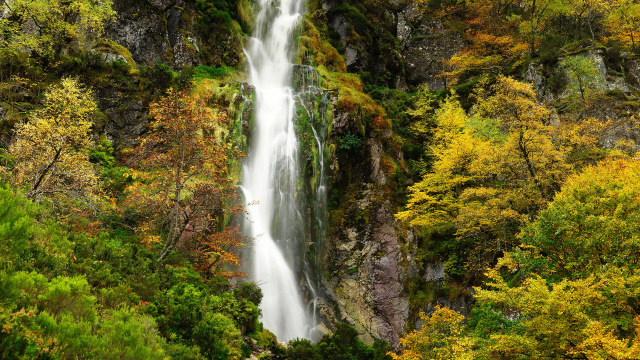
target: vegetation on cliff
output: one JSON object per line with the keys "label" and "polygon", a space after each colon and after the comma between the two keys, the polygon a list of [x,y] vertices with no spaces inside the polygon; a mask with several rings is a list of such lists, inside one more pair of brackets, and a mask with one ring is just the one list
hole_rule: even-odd
{"label": "vegetation on cliff", "polygon": [[[364,344],[351,324],[339,322],[315,344],[301,339],[284,346],[259,322],[261,294],[256,284],[238,282],[238,249],[250,241],[229,220],[243,214],[235,191],[242,148],[246,150],[251,118],[242,120],[240,59],[227,45],[248,33],[252,25],[250,1],[185,1],[190,10],[181,9],[185,40],[195,31],[212,35],[189,44],[198,48],[196,67],[137,63],[129,50],[104,36],[104,27],[117,18],[110,1],[13,1],[1,2],[0,101],[0,358],[12,359],[128,358],[240,359],[262,350],[262,359],[633,359],[640,358],[639,252],[640,172],[637,155],[638,86],[631,77],[640,52],[640,5],[637,0],[537,0],[531,1],[441,0],[389,3],[385,1],[318,4],[302,19],[296,61],[314,68],[327,95],[321,110],[331,114],[326,152],[331,173],[328,203],[329,239],[339,239],[344,232],[350,244],[314,244],[312,258],[326,261],[340,251],[350,252],[343,263],[321,263],[321,276],[361,281],[359,263],[351,255],[366,248],[379,213],[396,214],[397,223],[385,228],[398,243],[397,263],[408,268],[402,279],[410,317],[401,320],[406,332],[395,352],[382,340]],[[438,91],[404,81],[407,69],[392,18],[404,5],[460,35],[468,46],[445,62],[446,88]],[[129,109],[115,98],[140,103],[135,137],[130,122],[108,140],[104,130]],[[305,134],[301,145],[314,173],[319,158],[313,136]],[[425,269],[431,264],[442,264],[443,278],[426,280]],[[469,308],[448,309],[455,298],[474,299]],[[388,248],[368,252],[380,264]],[[297,129],[310,132],[309,119],[301,117]],[[357,330],[373,333],[354,316]],[[336,318],[341,316],[339,304],[333,304]]]}

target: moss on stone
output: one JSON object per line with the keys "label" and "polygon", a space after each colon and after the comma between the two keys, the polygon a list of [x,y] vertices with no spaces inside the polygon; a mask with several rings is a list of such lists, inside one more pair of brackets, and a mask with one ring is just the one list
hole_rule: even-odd
{"label": "moss on stone", "polygon": [[297,53],[295,57],[295,62],[301,64],[306,64],[316,66],[323,66],[332,71],[341,72],[346,72],[346,65],[344,59],[332,45],[327,41],[323,39],[320,33],[307,14],[302,22],[302,34],[297,41]]}
{"label": "moss on stone", "polygon": [[119,44],[112,40],[104,39],[98,42],[94,47],[94,50],[99,51],[109,51],[116,54],[120,55],[124,58],[131,68],[135,69],[138,67],[133,59],[131,52],[125,47]]}

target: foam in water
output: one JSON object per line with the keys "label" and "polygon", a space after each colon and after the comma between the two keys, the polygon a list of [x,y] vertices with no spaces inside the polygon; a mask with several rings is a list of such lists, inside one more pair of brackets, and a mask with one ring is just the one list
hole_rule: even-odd
{"label": "foam in water", "polygon": [[250,65],[251,81],[256,90],[255,109],[255,125],[249,159],[244,168],[243,192],[247,201],[257,201],[258,205],[250,207],[250,234],[255,238],[252,276],[263,292],[263,299],[261,304],[263,325],[283,341],[305,337],[309,325],[295,276],[292,270],[293,257],[301,252],[294,249],[300,235],[295,229],[300,220],[300,215],[296,209],[295,193],[297,178],[298,143],[293,122],[295,107],[291,85],[291,59],[292,35],[301,17],[302,0],[283,0],[277,1],[259,0],[260,9],[256,22],[256,30],[249,47],[245,51]]}

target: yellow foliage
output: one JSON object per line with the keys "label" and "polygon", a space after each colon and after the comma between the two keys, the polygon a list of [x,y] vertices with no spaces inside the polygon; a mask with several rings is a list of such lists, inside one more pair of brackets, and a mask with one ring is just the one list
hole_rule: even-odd
{"label": "yellow foliage", "polygon": [[640,3],[633,0],[612,0],[610,3],[610,10],[605,12],[605,24],[611,35],[605,40],[619,40],[635,49],[640,41]]}
{"label": "yellow foliage", "polygon": [[92,125],[92,118],[97,108],[92,92],[84,88],[75,79],[65,78],[59,85],[50,87],[45,94],[43,103],[44,107],[34,112],[25,123],[17,125],[15,141],[8,151],[14,156],[15,164],[12,181],[15,186],[28,185],[29,198],[38,200],[45,199],[59,199],[62,195],[77,198],[93,197],[98,187],[98,180],[93,165],[89,162],[88,149],[90,145],[89,133]]}
{"label": "yellow foliage", "polygon": [[13,0],[0,3],[0,11],[4,11],[13,16],[4,16],[0,21],[0,29],[11,36],[4,36],[2,41],[5,46],[21,51],[26,49],[46,56],[59,53],[64,45],[71,39],[78,41],[80,45],[94,38],[99,37],[107,22],[114,19],[116,14],[112,9],[112,0],[73,0],[69,1],[57,0]]}
{"label": "yellow foliage", "polygon": [[[628,320],[635,312],[633,305],[629,300],[639,296],[640,274],[636,271],[612,267],[583,279],[565,280],[549,285],[547,280],[537,275],[533,275],[517,286],[510,286],[500,274],[499,269],[516,270],[518,265],[508,254],[496,267],[487,272],[488,281],[487,288],[476,288],[476,295],[479,302],[491,304],[495,307],[511,313],[513,317],[519,320],[519,331],[491,335],[490,345],[479,349],[487,358],[511,358],[515,354],[530,359],[566,358],[611,359],[638,359],[640,347],[632,334],[630,338],[620,336],[630,330]],[[638,321],[636,316],[635,327],[637,332]]]}
{"label": "yellow foliage", "polygon": [[551,111],[538,102],[531,86],[506,77],[498,77],[496,84],[479,89],[476,94],[477,101],[472,110],[472,118],[468,116],[455,97],[448,98],[435,113],[433,120],[436,126],[429,151],[433,159],[432,172],[425,174],[422,180],[411,187],[406,210],[398,213],[397,218],[432,232],[449,231],[457,240],[474,239],[477,243],[467,251],[471,273],[480,274],[495,255],[512,248],[516,243],[518,230],[549,202],[573,168],[567,161],[567,151],[581,147],[587,148],[595,145],[593,137],[585,127],[576,128],[574,133],[557,139],[557,132],[551,125]]}
{"label": "yellow foliage", "polygon": [[473,343],[470,338],[463,335],[464,327],[463,322],[464,316],[448,308],[437,306],[433,314],[428,316],[421,312],[420,317],[424,322],[421,329],[409,333],[404,337],[399,340],[404,349],[400,356],[393,353],[389,353],[393,360],[474,360],[471,350]]}

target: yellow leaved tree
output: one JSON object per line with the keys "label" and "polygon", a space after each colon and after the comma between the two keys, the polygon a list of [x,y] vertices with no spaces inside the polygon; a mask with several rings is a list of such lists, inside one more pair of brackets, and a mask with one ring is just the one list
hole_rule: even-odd
{"label": "yellow leaved tree", "polygon": [[610,10],[605,13],[604,24],[610,32],[610,39],[619,40],[624,44],[631,47],[633,50],[637,49],[640,41],[640,3],[635,0],[612,0],[610,3]]}
{"label": "yellow leaved tree", "polygon": [[28,50],[34,55],[45,56],[58,55],[64,47],[74,41],[82,43],[90,38],[99,36],[102,32],[106,22],[115,18],[111,0],[14,0],[0,2],[0,11],[5,14],[0,21],[0,29],[3,33],[2,40],[3,46],[21,51]]}
{"label": "yellow leaved tree", "polygon": [[89,135],[92,125],[92,119],[97,109],[92,92],[84,87],[75,79],[65,78],[60,84],[50,87],[44,94],[43,108],[33,112],[25,122],[16,126],[15,140],[8,150],[13,157],[15,165],[13,171],[12,182],[14,186],[26,186],[29,198],[38,201],[45,200],[59,200],[64,197],[79,199],[91,199],[98,189],[98,178],[94,168],[89,159],[88,149],[91,143]]}
{"label": "yellow leaved tree", "polygon": [[448,308],[437,306],[431,317],[421,312],[420,317],[424,322],[421,329],[410,332],[405,337],[400,339],[400,343],[404,347],[404,351],[399,355],[390,352],[389,354],[393,360],[470,360],[474,359],[472,351],[473,342],[470,337],[465,336],[464,316]]}
{"label": "yellow leaved tree", "polygon": [[522,248],[507,255],[488,271],[485,286],[476,289],[477,307],[472,316],[478,319],[485,318],[493,321],[470,320],[474,333],[483,337],[478,343],[480,359],[548,359],[552,358],[595,359],[640,359],[640,261],[640,243],[637,235],[640,230],[640,202],[639,191],[640,165],[636,160],[615,159],[605,161],[568,180],[562,190],[536,220],[524,229],[521,235],[524,244]]}
{"label": "yellow leaved tree", "polygon": [[398,213],[397,217],[432,234],[436,233],[447,240],[434,245],[447,249],[441,255],[448,258],[445,269],[449,275],[480,276],[486,267],[492,264],[502,252],[509,251],[518,243],[516,234],[554,195],[572,168],[566,161],[567,146],[553,141],[554,133],[551,124],[551,111],[537,101],[535,93],[531,86],[506,77],[498,77],[496,83],[476,91],[476,104],[468,116],[455,97],[447,99],[436,112],[432,144],[429,150],[434,161],[431,171],[412,187],[406,210]]}

